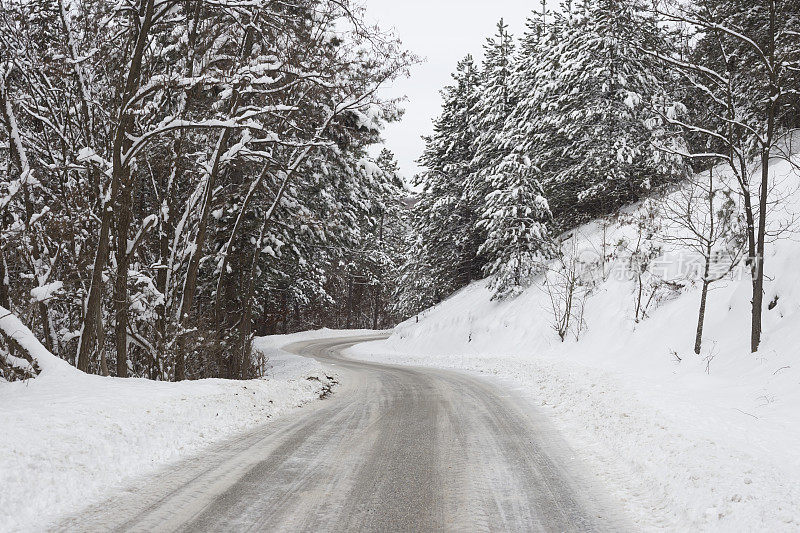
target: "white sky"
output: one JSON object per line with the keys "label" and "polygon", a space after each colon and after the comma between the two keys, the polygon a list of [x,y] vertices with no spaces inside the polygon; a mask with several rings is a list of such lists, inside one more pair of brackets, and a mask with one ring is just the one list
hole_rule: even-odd
{"label": "white sky", "polygon": [[389,125],[384,132],[387,146],[396,154],[404,176],[409,178],[419,170],[415,162],[421,154],[424,146],[420,136],[432,133],[432,121],[439,113],[441,101],[439,90],[449,83],[457,62],[469,52],[478,60],[482,59],[482,47],[487,37],[494,34],[496,23],[502,16],[516,37],[520,37],[525,27],[525,20],[532,10],[540,8],[540,0],[361,0],[366,6],[369,20],[380,24],[383,29],[394,29],[407,48],[428,61],[412,69],[411,78],[398,81],[385,91],[386,96],[407,96],[408,100],[404,105],[406,112],[402,122]]}

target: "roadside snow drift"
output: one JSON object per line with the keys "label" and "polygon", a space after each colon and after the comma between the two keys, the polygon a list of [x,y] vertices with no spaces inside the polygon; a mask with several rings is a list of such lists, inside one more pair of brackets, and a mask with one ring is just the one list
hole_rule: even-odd
{"label": "roadside snow drift", "polygon": [[[186,457],[223,438],[258,426],[318,398],[329,382],[321,366],[314,361],[283,352],[280,348],[290,343],[337,334],[328,330],[256,339],[254,350],[267,370],[266,379],[245,381],[209,380],[175,383],[156,382],[142,379],[117,379],[83,374],[62,361],[37,349],[38,361],[43,370],[39,377],[24,382],[0,383],[0,531],[39,531],[64,514],[74,512],[105,497],[106,493],[126,479],[151,473],[169,463]],[[17,335],[23,341],[38,344],[34,339]]]}
{"label": "roadside snow drift", "polygon": [[[755,356],[749,350],[751,283],[744,266],[714,285],[709,295],[703,351],[697,356],[693,350],[701,287],[681,265],[697,263],[687,251],[659,242],[658,234],[641,236],[641,221],[648,218],[647,203],[628,210],[612,221],[592,223],[573,232],[563,245],[568,257],[594,254],[607,248],[575,296],[583,303],[563,343],[555,331],[552,292],[541,278],[515,300],[493,301],[484,281],[471,285],[446,301],[399,326],[389,340],[356,346],[350,352],[353,357],[468,370],[496,376],[523,393],[553,417],[577,452],[642,529],[725,531],[800,531],[800,277],[800,247],[793,221],[800,211],[799,178],[788,161],[774,161],[775,196],[781,200],[771,214],[775,223],[791,230],[769,245],[766,261],[766,284],[763,345]],[[635,245],[653,252],[637,322],[638,278],[629,269]]]}

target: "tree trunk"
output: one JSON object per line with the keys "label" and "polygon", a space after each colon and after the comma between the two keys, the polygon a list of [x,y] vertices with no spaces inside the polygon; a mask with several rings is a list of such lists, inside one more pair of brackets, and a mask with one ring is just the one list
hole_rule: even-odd
{"label": "tree trunk", "polygon": [[268,219],[265,219],[262,223],[258,238],[255,244],[247,279],[245,285],[243,296],[243,311],[240,326],[240,349],[238,355],[234,355],[235,365],[233,378],[244,379],[249,376],[252,344],[251,340],[252,330],[252,310],[255,279],[258,267],[258,261],[263,243],[264,236],[268,223]]}
{"label": "tree trunk", "polygon": [[[10,299],[10,280],[8,272],[8,266],[5,257],[5,252],[0,242],[0,306],[11,312],[12,310]],[[5,216],[0,216],[0,232],[5,230]],[[4,103],[0,101],[0,113],[3,113]],[[9,173],[7,177],[8,181],[11,182],[10,167],[7,169]],[[0,85],[0,96],[5,95],[5,92]]]}
{"label": "tree trunk", "polygon": [[[141,67],[146,43],[151,26],[154,10],[154,0],[143,0],[138,17],[140,25],[135,38],[135,44],[126,78],[122,101],[114,135],[110,199],[112,204],[104,204],[101,219],[101,227],[97,251],[95,255],[94,268],[81,333],[79,347],[78,368],[88,372],[89,362],[89,353],[101,323],[102,272],[109,259],[109,244],[113,210],[113,203],[119,201],[120,185],[126,185],[129,178],[129,169],[123,159],[123,154],[126,148],[131,142],[128,135],[133,123],[133,117],[130,109],[126,109],[127,104],[134,96],[141,82]],[[121,344],[127,344],[127,338],[124,343],[117,342],[117,358],[127,360],[126,345],[120,353],[119,349]],[[116,243],[123,251],[127,249],[127,234],[121,243]],[[127,268],[123,274],[125,281],[124,297],[127,301]],[[115,302],[123,296],[115,291]],[[123,316],[125,326],[127,328],[127,316]]]}
{"label": "tree trunk", "polygon": [[[375,288],[373,324],[372,329],[377,331],[378,327],[380,310],[380,304],[382,285],[379,278]],[[385,212],[382,208],[379,226],[379,251],[383,252],[384,226]]]}
{"label": "tree trunk", "polygon": [[[10,291],[10,286],[8,272],[8,267],[5,259],[5,255],[1,246],[0,249],[0,307],[1,307],[11,312]],[[13,342],[8,342],[7,345],[8,351],[10,355],[15,355],[16,350]]]}
{"label": "tree trunk", "polygon": [[[103,285],[102,274],[104,268],[107,263],[109,254],[109,237],[112,213],[110,205],[104,205],[102,215],[98,246],[96,251],[89,291],[86,302],[78,350],[78,359],[77,368],[84,372],[89,372],[89,366],[90,354],[99,330],[102,326],[101,298]],[[112,196],[114,186],[112,181]],[[103,349],[101,344],[98,349]]]}
{"label": "tree trunk", "polygon": [[4,250],[0,247],[0,306],[11,311],[10,296],[10,286],[8,272],[8,267],[5,258]]}
{"label": "tree trunk", "polygon": [[[211,167],[208,173],[202,208],[192,252],[187,270],[179,312],[179,329],[176,350],[175,380],[180,381],[185,379],[185,339],[184,330],[188,328],[196,292],[197,278],[199,267],[210,217],[216,178],[220,170],[223,152],[231,133],[230,129],[226,128],[220,134],[213,154]],[[248,28],[245,34],[242,49],[242,58],[246,58],[251,54],[254,41],[252,28]],[[234,114],[238,108],[240,102],[238,91],[234,90],[228,114]]]}
{"label": "tree trunk", "polygon": [[[176,341],[175,364],[175,379],[179,381],[185,379],[185,341],[183,329],[188,326],[189,313],[193,302],[197,271],[205,234],[205,224],[207,224],[209,210],[206,207],[205,201],[211,191],[207,191],[204,197],[204,203],[195,244],[200,243],[199,249],[194,249],[190,262],[180,304],[178,320],[178,337]],[[188,79],[194,77],[194,51],[199,25],[203,2],[198,0],[194,5],[188,40],[185,73]],[[182,155],[182,142],[183,132],[179,132],[173,147],[173,181],[181,174],[180,167],[180,159]],[[213,156],[213,165],[209,177],[210,182],[206,186],[211,186],[213,191],[213,180],[210,176],[216,174],[219,163],[219,152],[215,152]],[[217,146],[217,150],[226,143],[229,133],[227,129],[221,133]],[[190,290],[189,302],[186,298],[186,288]],[[169,203],[170,198],[166,195],[164,201]],[[184,109],[188,102],[184,102]],[[168,239],[166,239],[167,245],[168,252]],[[187,101],[190,95],[186,95]],[[166,315],[164,321],[166,325]]]}
{"label": "tree trunk", "polygon": [[283,321],[282,328],[282,334],[289,334],[290,311],[289,307],[288,294],[284,292],[282,308]]}
{"label": "tree trunk", "polygon": [[709,262],[707,259],[705,270],[706,274],[703,283],[700,306],[699,310],[697,327],[696,332],[695,345],[694,349],[695,353],[699,355],[701,353],[705,314],[708,291],[710,283],[707,281],[709,270]]}
{"label": "tree trunk", "polygon": [[245,302],[243,307],[243,311],[240,323],[240,347],[238,354],[234,354],[233,358],[235,362],[231,378],[236,379],[245,379],[249,369],[250,358],[252,327],[252,306],[255,271],[257,264],[258,251],[256,249],[253,259],[244,291],[244,296]]}
{"label": "tree trunk", "polygon": [[767,60],[772,67],[770,71],[770,97],[767,104],[767,130],[761,154],[761,182],[759,200],[759,222],[756,255],[756,275],[754,280],[753,293],[751,342],[751,350],[754,354],[760,347],[762,332],[762,322],[765,249],[766,223],[768,202],[770,159],[772,145],[774,141],[777,99],[780,92],[778,88],[778,79],[775,43],[776,33],[777,13],[775,0],[769,0],[770,21]]}
{"label": "tree trunk", "polygon": [[113,295],[115,315],[115,345],[117,357],[117,377],[128,377],[127,345],[128,311],[128,292],[127,281],[130,258],[127,247],[131,215],[131,190],[127,184],[122,186],[119,200],[116,207],[117,217],[116,237],[117,245],[116,255],[117,269]]}
{"label": "tree trunk", "polygon": [[[34,215],[34,206],[30,194],[30,187],[25,183],[23,191],[23,195],[25,207],[25,225],[26,231],[30,244],[31,256],[33,260],[35,277],[37,285],[40,285],[43,280],[41,278],[42,273],[40,270],[42,267],[43,259],[38,241],[35,236],[30,225]],[[52,353],[57,352],[51,330],[51,320],[49,311],[46,302],[41,301],[36,304],[40,321],[41,321],[45,347]]]}
{"label": "tree trunk", "polygon": [[379,282],[375,287],[374,307],[374,311],[372,329],[375,330],[378,330],[380,307],[381,285]]}
{"label": "tree trunk", "polygon": [[638,285],[636,302],[635,313],[635,322],[639,324],[640,318],[640,313],[642,300],[643,290],[643,282],[641,270],[641,266],[637,266],[639,269],[637,280]]}
{"label": "tree trunk", "polygon": [[346,329],[352,329],[352,315],[353,285],[353,277],[350,275],[348,275],[348,287],[346,317]]}
{"label": "tree trunk", "polygon": [[754,269],[755,273],[753,285],[751,339],[751,352],[757,352],[761,343],[764,284],[764,262],[766,227],[766,213],[768,205],[768,186],[770,150],[766,147],[762,153],[762,182],[760,187],[759,204],[759,222],[757,239],[756,256],[754,260]]}
{"label": "tree trunk", "polygon": [[708,196],[709,227],[707,239],[705,240],[704,259],[703,284],[701,295],[700,309],[699,309],[694,351],[698,355],[701,353],[707,298],[709,287],[711,283],[710,276],[713,253],[713,245],[716,239],[715,220],[716,213],[715,208],[714,170],[713,166],[709,169]]}
{"label": "tree trunk", "polygon": [[[170,199],[165,196],[162,200],[163,204],[159,212],[159,263],[160,267],[156,275],[156,288],[163,296],[163,300],[156,308],[156,353],[160,357],[164,354],[167,342],[167,309],[166,300],[168,296],[168,268],[170,253],[170,246],[169,237],[174,231],[172,220],[172,212]],[[151,362],[150,378],[155,380],[160,371],[159,365],[154,358]],[[162,186],[162,192],[167,190],[166,186]]]}

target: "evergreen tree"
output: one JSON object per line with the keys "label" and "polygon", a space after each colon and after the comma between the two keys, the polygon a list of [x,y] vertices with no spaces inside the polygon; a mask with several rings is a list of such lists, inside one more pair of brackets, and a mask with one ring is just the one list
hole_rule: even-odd
{"label": "evergreen tree", "polygon": [[541,186],[532,174],[534,170],[529,161],[520,161],[510,156],[505,158],[492,175],[492,191],[487,197],[480,226],[486,231],[487,237],[480,250],[487,260],[484,270],[486,274],[492,276],[490,284],[498,298],[514,296],[527,286],[543,259],[547,259],[553,248],[548,237],[547,224],[552,216]]}
{"label": "evergreen tree", "polygon": [[473,171],[468,182],[466,194],[470,197],[470,204],[483,206],[489,193],[497,186],[498,166],[502,165],[508,150],[504,138],[505,122],[515,107],[515,101],[512,97],[509,88],[509,81],[514,65],[514,53],[515,45],[506,25],[502,19],[498,22],[496,36],[488,39],[484,47],[485,57],[481,74],[482,82],[479,89],[477,102],[474,112],[477,135],[475,141],[475,157],[472,162]]}
{"label": "evergreen tree", "polygon": [[418,276],[430,276],[432,281],[425,285],[435,292],[425,297],[423,301],[437,301],[481,276],[482,265],[478,256],[478,249],[483,240],[481,232],[477,225],[480,216],[482,199],[470,190],[473,175],[477,130],[475,109],[479,98],[479,75],[471,55],[458,63],[453,84],[442,91],[444,101],[442,114],[435,122],[433,135],[425,139],[426,147],[420,161],[425,168],[416,181],[424,189],[414,210],[413,224],[420,237],[420,248],[412,261],[419,262]]}
{"label": "evergreen tree", "polygon": [[543,186],[559,228],[568,228],[639,198],[654,186],[669,180],[681,171],[680,161],[666,156],[652,144],[654,133],[649,126],[651,104],[665,90],[666,78],[658,64],[641,50],[642,43],[657,40],[656,47],[664,48],[663,38],[654,21],[646,16],[639,0],[586,0],[565,15],[557,17],[545,34],[538,30],[528,49],[535,48],[536,54],[525,62],[526,70],[518,71],[515,82],[523,86],[514,92],[523,96],[509,121],[509,142],[541,169]]}
{"label": "evergreen tree", "polygon": [[497,297],[513,296],[526,285],[547,247],[547,222],[550,217],[550,211],[528,158],[520,155],[504,141],[506,122],[514,109],[518,96],[512,96],[509,83],[514,67],[514,41],[502,19],[498,24],[496,37],[487,40],[476,118],[478,128],[477,151],[473,164],[475,168],[469,189],[477,205],[482,206],[478,228],[483,230],[485,237],[479,252],[485,261],[484,274],[492,277],[491,283]]}

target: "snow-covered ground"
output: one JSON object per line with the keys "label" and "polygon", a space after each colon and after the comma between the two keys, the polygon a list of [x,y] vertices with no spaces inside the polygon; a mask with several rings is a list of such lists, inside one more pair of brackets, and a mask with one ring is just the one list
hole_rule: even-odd
{"label": "snow-covered ground", "polygon": [[102,499],[106,492],[128,479],[150,473],[167,464],[186,457],[221,439],[266,423],[318,398],[328,380],[321,366],[315,361],[283,352],[280,348],[290,343],[341,334],[328,330],[256,339],[255,348],[267,368],[265,379],[247,381],[209,380],[175,383],[156,382],[140,379],[117,379],[83,374],[47,353],[29,334],[17,337],[33,345],[43,371],[39,377],[25,382],[0,383],[0,527],[0,531],[33,531],[41,529],[60,516]]}
{"label": "snow-covered ground", "polygon": [[[594,222],[575,232],[563,245],[570,253],[591,255],[606,244],[612,251],[586,297],[581,331],[573,329],[562,344],[553,327],[551,298],[541,278],[515,300],[494,302],[484,282],[473,284],[439,305],[400,325],[389,340],[355,346],[349,353],[356,358],[460,369],[492,375],[519,390],[554,419],[566,438],[642,529],[725,531],[800,531],[800,270],[800,242],[792,231],[768,246],[766,261],[766,301],[774,304],[764,311],[764,342],[758,354],[749,353],[751,282],[742,270],[714,285],[709,297],[704,348],[698,357],[693,350],[700,289],[678,265],[693,263],[687,251],[645,238],[644,246],[661,247],[656,259],[662,271],[648,274],[645,296],[658,277],[684,285],[661,285],[643,319],[634,320],[637,278],[624,274],[645,208],[639,205],[608,224]],[[800,211],[799,178],[788,161],[775,163],[776,195],[783,199],[773,212],[773,220],[791,222]]]}

